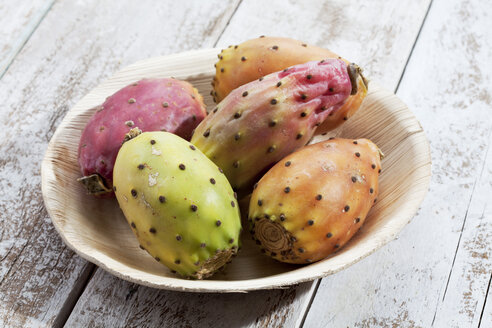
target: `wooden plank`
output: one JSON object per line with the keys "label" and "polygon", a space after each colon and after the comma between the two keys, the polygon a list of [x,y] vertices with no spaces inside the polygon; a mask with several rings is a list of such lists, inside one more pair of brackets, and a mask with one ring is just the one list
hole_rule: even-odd
{"label": "wooden plank", "polygon": [[65,247],[46,214],[41,197],[39,166],[47,144],[65,112],[80,98],[102,80],[123,66],[144,58],[196,48],[213,46],[235,8],[236,3],[213,1],[198,4],[186,2],[177,7],[171,2],[157,4],[153,1],[116,1],[111,3],[92,0],[88,1],[67,1],[56,3],[0,81],[1,114],[4,119],[2,141],[0,145],[0,211],[2,215],[0,222],[0,326],[5,327],[62,325],[79,294],[90,274],[91,266]]}
{"label": "wooden plank", "polygon": [[310,292],[311,284],[303,284],[296,288],[268,291],[261,291],[244,294],[210,294],[175,292],[155,289],[134,284],[116,278],[99,269],[90,282],[67,322],[67,327],[155,327],[163,325],[171,327],[241,327],[262,326],[283,327],[293,320],[292,316],[301,311],[298,299]]}
{"label": "wooden plank", "polygon": [[404,230],[399,239],[372,256],[342,273],[322,280],[306,321],[305,327],[315,327],[319,321],[333,326],[368,327],[385,327],[389,326],[414,327],[477,327],[492,269],[491,255],[492,217],[489,203],[492,192],[490,151],[492,124],[490,117],[490,92],[487,87],[491,82],[489,57],[492,38],[487,31],[492,27],[488,16],[492,5],[477,1],[462,3],[462,1],[434,1],[397,93],[415,112],[430,140],[433,157],[433,177],[429,193],[418,214]]}
{"label": "wooden plank", "polygon": [[[371,6],[355,1],[312,1],[308,4],[297,2],[273,1],[248,1],[242,2],[219,41],[219,46],[228,46],[263,34],[291,36],[337,50],[343,55],[364,65],[372,78],[383,82],[389,88],[396,87],[430,1],[409,1],[397,4],[380,1],[371,2]],[[164,322],[181,326],[207,326],[220,327],[224,326],[289,327],[299,326],[316,287],[316,283],[309,283],[282,291],[269,291],[247,294],[225,295],[183,294],[138,287],[112,277],[99,271],[88,285],[67,322],[68,326],[103,326],[107,325],[126,326],[138,325],[147,326]],[[130,295],[127,302],[126,297],[134,287],[138,289],[137,296]],[[116,309],[112,309],[108,304],[108,298]],[[305,24],[291,23],[302,21],[309,22]],[[121,313],[129,313],[124,319]],[[407,15],[410,10],[414,15]]]}
{"label": "wooden plank", "polygon": [[0,31],[0,78],[7,68],[37,27],[53,4],[55,0],[30,0],[28,1],[3,1],[0,5],[0,25],[2,28]]}

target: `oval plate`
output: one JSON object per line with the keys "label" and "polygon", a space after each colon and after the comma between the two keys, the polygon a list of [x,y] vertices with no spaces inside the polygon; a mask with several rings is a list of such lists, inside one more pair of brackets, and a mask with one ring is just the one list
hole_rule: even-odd
{"label": "oval plate", "polygon": [[212,79],[215,73],[214,64],[219,49],[208,49],[149,59],[128,66],[94,89],[82,99],[69,111],[52,138],[42,163],[42,192],[47,210],[58,232],[66,244],[79,255],[122,279],[148,286],[172,290],[203,292],[242,292],[261,289],[279,288],[327,276],[343,269],[367,256],[395,238],[416,212],[428,189],[431,168],[429,143],[419,123],[405,104],[391,92],[385,90],[372,83],[368,95],[359,111],[341,127],[325,135],[317,135],[312,142],[317,142],[333,136],[349,138],[368,138],[377,144],[386,155],[382,164],[383,169],[380,179],[380,194],[363,227],[345,247],[325,260],[305,266],[298,266],[280,263],[262,254],[246,232],[242,236],[242,250],[232,263],[209,280],[188,280],[177,277],[140,248],[115,199],[98,199],[86,194],[84,187],[76,181],[80,174],[77,158],[78,143],[83,129],[93,113],[93,108],[119,89],[142,78],[159,77],[173,77],[190,81],[201,93],[209,109],[214,106],[210,95]]}

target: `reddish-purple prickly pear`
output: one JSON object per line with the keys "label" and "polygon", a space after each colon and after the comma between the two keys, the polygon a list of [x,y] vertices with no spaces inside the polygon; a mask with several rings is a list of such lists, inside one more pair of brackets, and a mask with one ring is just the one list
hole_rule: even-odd
{"label": "reddish-purple prickly pear", "polygon": [[242,192],[247,191],[268,168],[287,155],[308,143],[317,127],[333,112],[345,102],[352,89],[350,74],[356,74],[343,60],[330,59],[317,62],[310,62],[292,67],[266,76],[235,89],[214,109],[196,129],[191,141],[194,144],[222,169],[235,189]]}
{"label": "reddish-purple prickly pear", "polygon": [[111,96],[101,105],[96,107],[96,111],[84,129],[80,140],[78,152],[78,159],[81,170],[84,177],[79,179],[87,188],[89,193],[99,195],[111,193],[113,168],[116,157],[126,134],[133,128],[138,128],[142,131],[167,131],[189,140],[193,130],[203,119],[206,115],[202,97],[190,83],[170,78],[162,78],[158,79],[144,79],[123,88]]}
{"label": "reddish-purple prickly pear", "polygon": [[280,261],[290,263],[308,263],[321,260],[344,245],[361,227],[378,194],[378,177],[381,167],[380,161],[382,154],[376,145],[367,139],[350,140],[346,139],[334,139],[307,146],[285,158],[266,173],[259,182],[251,197],[249,212],[249,219],[253,235],[267,254]]}

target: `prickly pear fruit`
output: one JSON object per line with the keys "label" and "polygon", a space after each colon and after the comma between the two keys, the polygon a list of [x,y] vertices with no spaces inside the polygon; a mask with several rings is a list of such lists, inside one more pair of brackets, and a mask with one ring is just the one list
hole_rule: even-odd
{"label": "prickly pear fruit", "polygon": [[79,179],[88,189],[89,193],[98,195],[111,194],[113,168],[116,157],[126,133],[131,129],[137,127],[143,131],[167,131],[178,135],[188,140],[193,130],[203,119],[206,115],[205,107],[201,96],[193,86],[187,82],[168,78],[159,79],[144,79],[123,88],[111,96],[101,105],[96,107],[96,111],[86,126],[81,137],[78,152],[78,159],[81,170],[84,177]]}
{"label": "prickly pear fruit", "polygon": [[311,138],[317,126],[340,107],[349,95],[352,87],[347,65],[342,60],[330,59],[317,62],[311,62],[295,66],[280,72],[276,72],[235,89],[202,121],[195,131],[191,141],[214,162],[223,169],[233,188],[242,193],[254,184],[265,171],[278,161],[295,150],[305,145]]}
{"label": "prickly pear fruit", "polygon": [[114,168],[114,189],[119,204],[127,220],[138,239],[142,248],[158,261],[185,277],[201,279],[208,277],[227,262],[237,253],[241,226],[239,209],[235,195],[228,181],[219,168],[194,146],[185,140],[173,134],[165,132],[147,132],[125,142],[119,151]]}
{"label": "prickly pear fruit", "polygon": [[367,139],[350,140],[346,139],[335,139],[307,146],[285,158],[265,174],[258,184],[252,195],[249,210],[249,219],[253,235],[268,255],[280,261],[290,263],[308,263],[321,260],[344,245],[358,231],[375,201],[378,193],[378,177],[381,167],[380,158],[382,154],[376,145]]}
{"label": "prickly pear fruit", "polygon": [[[216,74],[212,83],[214,88],[212,95],[215,101],[219,102],[227,96],[233,89],[271,73],[279,71],[291,66],[311,61],[333,58],[343,59],[348,65],[349,62],[329,50],[306,44],[300,41],[288,38],[274,37],[260,37],[225,49],[218,55],[219,59],[216,65]],[[354,114],[360,106],[367,93],[367,82],[362,75],[359,75],[356,82],[357,89],[353,90],[357,92],[348,98],[345,104],[332,113],[316,131],[321,133],[331,130],[342,123]]]}

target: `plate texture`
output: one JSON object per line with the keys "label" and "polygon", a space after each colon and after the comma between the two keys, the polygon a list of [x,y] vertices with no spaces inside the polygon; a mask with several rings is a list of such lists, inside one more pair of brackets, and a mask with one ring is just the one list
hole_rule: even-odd
{"label": "plate texture", "polygon": [[122,87],[145,77],[174,77],[190,81],[202,94],[209,109],[213,107],[210,83],[215,72],[214,64],[220,49],[208,49],[143,60],[127,67],[94,89],[82,99],[69,111],[50,142],[42,166],[42,190],[46,208],[58,232],[66,244],[81,256],[120,278],[144,285],[164,289],[203,292],[242,292],[260,289],[278,288],[311,280],[335,273],[364,258],[395,238],[416,212],[428,189],[431,169],[429,144],[420,124],[404,103],[391,92],[371,83],[369,93],[359,111],[339,128],[325,135],[318,135],[311,142],[318,142],[333,136],[349,138],[369,138],[385,152],[380,179],[380,194],[363,227],[343,249],[325,260],[305,266],[282,264],[262,254],[245,230],[242,237],[243,245],[239,255],[226,268],[211,279],[203,281],[180,279],[142,250],[124,218],[115,199],[98,199],[86,194],[84,188],[76,180],[80,175],[77,159],[77,148],[83,128],[92,115],[94,107]]}

